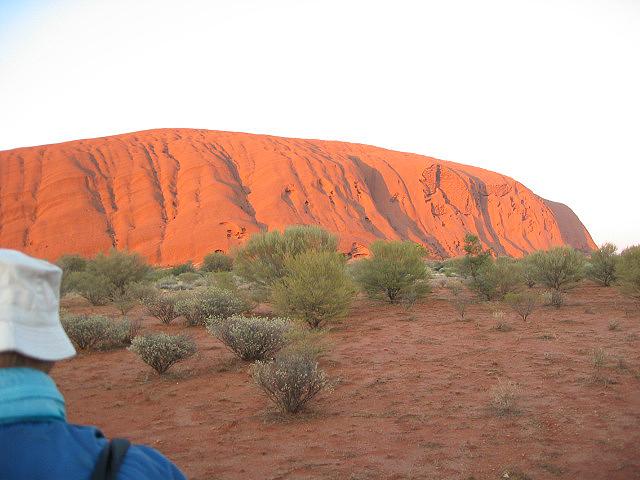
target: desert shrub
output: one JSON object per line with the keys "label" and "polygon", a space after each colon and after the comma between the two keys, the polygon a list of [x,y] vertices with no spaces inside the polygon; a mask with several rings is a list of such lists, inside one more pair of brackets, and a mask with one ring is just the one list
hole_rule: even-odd
{"label": "desert shrub", "polygon": [[207,273],[205,277],[206,283],[210,286],[232,291],[238,291],[238,286],[236,280],[233,273],[229,271],[220,271],[214,272]]}
{"label": "desert shrub", "polygon": [[491,406],[498,415],[505,415],[517,412],[517,402],[520,392],[518,385],[512,381],[507,381],[500,379],[497,384],[492,388],[490,393],[491,397]]}
{"label": "desert shrub", "polygon": [[220,317],[224,318],[245,312],[249,307],[245,300],[233,292],[216,288],[206,288],[208,289],[199,290],[186,294],[176,303],[175,308],[176,312],[185,318],[185,323],[189,326],[205,325],[207,320],[212,317]]}
{"label": "desert shrub", "polygon": [[504,302],[512,308],[522,319],[526,321],[528,317],[534,310],[540,306],[541,302],[540,296],[532,292],[524,292],[518,293],[510,292],[505,295]]}
{"label": "desert shrub", "polygon": [[238,248],[235,252],[234,268],[239,275],[251,283],[262,289],[268,289],[285,275],[285,262],[287,258],[307,251],[326,252],[335,252],[337,248],[337,237],[322,228],[315,226],[293,226],[285,229],[282,233],[277,231],[257,233],[250,237],[246,244]]}
{"label": "desert shrub", "polygon": [[468,310],[469,306],[473,304],[472,300],[465,296],[460,295],[453,298],[451,302],[454,308],[458,314],[461,320],[464,320]]}
{"label": "desert shrub", "polygon": [[169,271],[170,274],[177,277],[182,274],[187,273],[194,273],[196,270],[192,262],[189,261],[182,264],[176,265],[172,267]]}
{"label": "desert shrub", "polygon": [[126,290],[127,294],[132,298],[136,300],[142,304],[146,298],[153,297],[159,293],[157,288],[156,288],[151,284],[144,282],[135,282],[127,285]]}
{"label": "desert shrub", "polygon": [[127,285],[132,283],[144,281],[149,271],[148,266],[140,255],[123,251],[118,251],[113,249],[107,254],[101,253],[88,262],[86,270],[89,274],[99,278],[108,280],[109,283],[113,285],[114,291],[124,292]]}
{"label": "desert shrub", "polygon": [[84,350],[97,349],[104,342],[110,340],[112,327],[111,323],[106,317],[93,315],[64,315],[61,319],[62,325],[67,335],[74,344],[80,350]]}
{"label": "desert shrub", "polygon": [[85,271],[87,264],[87,259],[79,255],[75,254],[67,254],[60,257],[56,263],[64,272],[74,272]]}
{"label": "desert shrub", "polygon": [[565,296],[563,292],[558,290],[551,290],[545,292],[542,296],[543,302],[545,305],[552,306],[556,308],[562,307],[565,303]]}
{"label": "desert shrub", "polygon": [[131,343],[130,350],[140,356],[143,361],[154,369],[157,373],[162,374],[166,372],[171,366],[194,355],[197,351],[195,342],[189,337],[182,335],[175,336],[162,333],[154,333],[135,337]]}
{"label": "desert shrub", "polygon": [[118,322],[109,321],[109,326],[104,337],[97,347],[101,350],[105,350],[128,347],[134,338],[138,335],[142,328],[142,320],[138,318],[132,319],[125,318]]}
{"label": "desert shrub", "polygon": [[267,362],[258,361],[253,364],[250,371],[255,382],[282,411],[290,413],[297,413],[311,400],[324,390],[330,388],[330,383],[324,371],[319,368],[316,357],[307,351],[298,349],[284,350],[277,354],[274,360]]}
{"label": "desert shrub", "polygon": [[60,294],[63,296],[68,293],[75,290],[76,285],[73,281],[73,272],[80,272],[85,270],[88,261],[82,256],[74,254],[70,254],[61,256],[56,263],[63,271]]}
{"label": "desert shrub", "polygon": [[458,314],[461,320],[464,320],[469,307],[469,306],[473,304],[473,300],[466,295],[464,291],[464,286],[458,282],[446,283],[446,288],[450,291],[452,299],[451,298],[451,303]]}
{"label": "desert shrub", "polygon": [[464,246],[465,256],[461,259],[457,265],[459,269],[459,273],[465,277],[470,277],[475,279],[480,268],[491,260],[491,251],[483,249],[482,245],[478,237],[470,233],[467,233],[464,238]]}
{"label": "desert shrub", "polygon": [[177,278],[173,276],[169,275],[170,276],[165,276],[159,279],[155,283],[155,287],[161,290],[169,290],[174,291],[181,290],[185,290],[186,288],[183,283],[179,282]]}
{"label": "desert shrub", "polygon": [[111,300],[116,289],[112,282],[107,278],[87,271],[71,272],[67,278],[68,285],[71,285],[71,289],[87,300],[95,306],[107,305]]}
{"label": "desert shrub", "polygon": [[617,266],[618,276],[622,292],[632,298],[637,302],[640,302],[640,244],[626,249],[621,253]]}
{"label": "desert shrub", "polygon": [[528,257],[535,269],[539,282],[556,292],[556,296],[574,286],[584,277],[584,266],[585,262],[582,254],[571,247],[565,246],[553,248],[547,251],[539,251],[535,252]]}
{"label": "desert shrub", "polygon": [[481,297],[487,300],[494,300],[503,298],[506,294],[517,290],[522,283],[521,268],[517,262],[507,257],[499,257],[494,261],[490,258],[483,263],[478,269],[470,284],[471,288],[477,292]]}
{"label": "desert shrub", "polygon": [[168,324],[180,315],[176,309],[176,304],[182,297],[178,294],[163,294],[159,293],[155,295],[146,297],[143,301],[143,304],[150,315],[160,320],[164,324]]}
{"label": "desert shrub", "polygon": [[463,269],[462,265],[464,261],[464,257],[453,257],[455,258],[450,258],[443,261],[443,268],[439,271],[447,277],[453,277],[457,276],[462,275]]}
{"label": "desert shrub", "polygon": [[207,330],[222,342],[240,358],[246,361],[262,360],[270,358],[287,344],[287,335],[292,327],[291,322],[285,318],[247,317],[236,315],[230,317],[210,319],[207,324]]}
{"label": "desert shrub", "polygon": [[588,277],[598,283],[606,287],[607,287],[616,281],[617,247],[610,243],[606,243],[598,249],[592,252],[586,271]]}
{"label": "desert shrub", "polygon": [[201,265],[200,270],[206,272],[227,272],[232,270],[233,266],[233,259],[232,257],[221,252],[215,252],[205,256]]}
{"label": "desert shrub", "polygon": [[353,265],[352,270],[355,279],[371,297],[385,297],[390,303],[397,303],[404,295],[411,294],[422,296],[429,292],[429,272],[423,259],[425,252],[424,248],[417,244],[411,242],[391,241],[375,241],[370,246],[371,257],[360,260]]}
{"label": "desert shrub", "polygon": [[537,271],[535,267],[528,256],[519,260],[518,262],[520,269],[520,274],[522,282],[529,288],[533,288],[536,284],[538,280],[538,275]]}
{"label": "desert shrub", "polygon": [[96,315],[62,315],[61,322],[68,336],[74,344],[80,350],[102,350],[116,348],[120,348],[129,345],[133,337],[138,334],[142,326],[142,322],[139,318],[134,320],[128,319],[123,319],[119,321],[113,321],[105,317]]}
{"label": "desert shrub", "polygon": [[319,252],[309,251],[287,259],[285,263],[285,273],[282,279],[274,285],[272,295],[273,302],[278,312],[284,315],[302,319],[313,328],[317,328],[329,320],[342,316],[346,313],[354,296],[354,288],[351,281],[347,275],[345,267],[346,261],[340,254],[333,252]]}
{"label": "desert shrub", "polygon": [[111,300],[113,304],[120,312],[124,316],[130,311],[139,303],[138,299],[134,297],[133,293],[127,288],[124,292],[118,290],[114,291],[112,295]]}
{"label": "desert shrub", "polygon": [[203,285],[205,283],[203,277],[199,273],[193,272],[184,272],[177,276],[178,281],[184,284],[194,285],[197,284]]}
{"label": "desert shrub", "polygon": [[601,368],[605,366],[607,362],[608,357],[606,351],[601,348],[592,351],[591,358],[591,362],[594,368]]}

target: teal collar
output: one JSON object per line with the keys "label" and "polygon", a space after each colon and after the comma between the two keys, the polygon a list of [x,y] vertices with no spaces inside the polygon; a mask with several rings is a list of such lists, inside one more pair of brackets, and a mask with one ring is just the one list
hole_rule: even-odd
{"label": "teal collar", "polygon": [[64,399],[51,378],[46,374],[38,370],[27,368],[0,368],[0,424],[23,422],[60,420],[65,422],[66,416]]}

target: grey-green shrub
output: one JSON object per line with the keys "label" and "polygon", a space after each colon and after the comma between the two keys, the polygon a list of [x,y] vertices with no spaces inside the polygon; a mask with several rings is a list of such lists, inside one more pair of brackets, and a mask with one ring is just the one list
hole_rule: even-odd
{"label": "grey-green shrub", "polygon": [[112,282],[107,278],[87,271],[81,271],[79,272],[71,272],[67,278],[67,288],[76,292],[95,306],[100,306],[107,305],[111,300],[116,289]]}
{"label": "grey-green shrub", "polygon": [[285,275],[285,259],[307,251],[324,252],[322,251],[336,252],[338,243],[336,236],[317,226],[293,226],[286,228],[283,233],[276,231],[257,233],[250,237],[246,244],[236,250],[234,256],[234,268],[239,275],[260,289],[267,290]]}
{"label": "grey-green shrub", "polygon": [[281,350],[276,356],[274,360],[266,362],[258,361],[253,364],[250,371],[255,382],[282,411],[290,413],[297,413],[311,400],[324,390],[328,389],[331,385],[324,371],[319,368],[316,356],[306,350]]}
{"label": "grey-green shrub", "polygon": [[206,288],[208,289],[196,290],[184,295],[176,304],[175,308],[177,312],[185,318],[185,324],[189,326],[194,326],[205,325],[208,319],[214,317],[220,317],[225,318],[237,314],[244,313],[249,307],[248,303],[242,298],[233,292],[216,288]]}
{"label": "grey-green shrub", "polygon": [[478,236],[468,233],[464,236],[464,247],[465,255],[458,264],[459,272],[462,276],[475,279],[478,272],[481,267],[491,260],[491,251],[483,249]]}
{"label": "grey-green shrub", "polygon": [[319,252],[309,251],[287,259],[285,263],[285,273],[282,279],[273,286],[272,299],[276,310],[283,315],[304,320],[313,329],[321,326],[328,321],[343,316],[347,312],[355,292],[354,287],[346,272],[346,262],[343,256],[334,252]]}
{"label": "grey-green shrub", "polygon": [[547,251],[539,251],[535,252],[529,256],[529,260],[535,268],[537,277],[539,282],[551,289],[551,293],[553,298],[552,304],[557,307],[561,306],[563,302],[562,300],[563,292],[574,286],[584,278],[585,263],[584,256],[573,248],[566,246],[553,248]]}
{"label": "grey-green shrub", "polygon": [[270,358],[287,344],[287,334],[292,330],[292,325],[289,319],[281,318],[246,317],[238,315],[234,315],[226,318],[211,318],[207,324],[207,330],[223,343],[241,359],[247,361],[262,360]]}
{"label": "grey-green shrub", "polygon": [[56,263],[63,271],[60,294],[63,296],[68,293],[75,290],[75,284],[72,279],[72,274],[75,272],[80,272],[86,270],[87,259],[77,254],[68,254],[60,257]]}
{"label": "grey-green shrub", "polygon": [[131,343],[130,350],[138,355],[143,361],[154,369],[157,373],[162,374],[166,372],[170,367],[177,363],[193,356],[197,350],[195,342],[190,338],[184,335],[170,335],[163,333],[153,333],[135,337]]}
{"label": "grey-green shrub", "polygon": [[533,288],[536,284],[538,280],[538,276],[536,268],[530,260],[528,256],[526,256],[518,261],[520,268],[520,272],[523,283],[529,288]]}
{"label": "grey-green shrub", "polygon": [[150,268],[139,254],[111,249],[108,254],[100,253],[87,263],[86,271],[94,276],[106,279],[113,285],[116,290],[123,292],[128,284],[143,281],[149,272]]}
{"label": "grey-green shrub", "polygon": [[423,258],[426,252],[423,247],[412,242],[392,241],[375,241],[370,246],[371,257],[360,260],[352,265],[352,272],[355,279],[369,296],[386,298],[390,303],[396,303],[401,300],[402,296],[409,293],[423,297],[430,290],[428,282],[430,275]]}
{"label": "grey-green shrub", "polygon": [[126,289],[123,293],[117,290],[112,293],[111,301],[113,304],[120,312],[123,316],[133,309],[139,302],[137,298],[133,294],[130,290]]}
{"label": "grey-green shrub", "polygon": [[119,321],[109,321],[109,327],[104,338],[99,344],[99,349],[104,350],[114,349],[128,347],[134,338],[138,335],[142,328],[142,320],[138,318],[134,319],[124,318]]}
{"label": "grey-green shrub", "polygon": [[221,252],[215,252],[205,256],[201,265],[200,270],[206,272],[225,272],[233,270],[233,259],[232,257]]}
{"label": "grey-green shrub", "polygon": [[201,274],[194,272],[184,272],[177,276],[178,281],[184,284],[195,285],[201,286],[205,284],[203,276]]}
{"label": "grey-green shrub", "polygon": [[640,245],[636,245],[625,249],[621,254],[617,265],[617,269],[619,281],[622,292],[632,298],[637,302],[640,302]]}
{"label": "grey-green shrub", "polygon": [[103,342],[111,340],[112,330],[112,324],[106,317],[94,315],[62,315],[61,322],[63,327],[67,335],[74,344],[80,350],[85,350],[98,349]]}
{"label": "grey-green shrub", "polygon": [[176,308],[178,301],[182,298],[180,294],[169,293],[167,294],[161,293],[153,296],[148,296],[143,300],[143,304],[150,315],[160,320],[164,324],[168,324],[180,315]]}
{"label": "grey-green shrub", "polygon": [[494,261],[490,259],[484,262],[478,269],[471,281],[470,286],[474,290],[483,298],[487,300],[494,300],[503,298],[507,293],[516,291],[522,283],[521,270],[520,265],[515,261],[506,257],[499,257]]}
{"label": "grey-green shrub", "polygon": [[586,271],[588,277],[594,281],[606,287],[611,285],[617,280],[616,270],[616,266],[618,258],[617,252],[617,248],[614,244],[606,243],[592,253]]}
{"label": "grey-green shrub", "polygon": [[170,274],[174,276],[178,276],[184,273],[192,273],[196,271],[195,267],[191,261],[171,267],[170,272]]}
{"label": "grey-green shrub", "polygon": [[175,277],[170,275],[159,278],[155,283],[156,288],[163,290],[169,290],[173,291],[184,290],[187,288]]}
{"label": "grey-green shrub", "polygon": [[504,302],[512,308],[522,319],[526,321],[530,314],[542,304],[542,300],[538,294],[528,291],[519,293],[511,292],[507,293],[504,298]]}

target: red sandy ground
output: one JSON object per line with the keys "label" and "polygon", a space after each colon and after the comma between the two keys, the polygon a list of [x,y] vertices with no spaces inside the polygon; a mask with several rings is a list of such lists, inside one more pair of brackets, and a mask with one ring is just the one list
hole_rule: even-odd
{"label": "red sandy ground", "polygon": [[[150,373],[150,369],[128,351],[83,354],[56,367],[53,375],[67,399],[71,422],[99,425],[108,436],[122,436],[157,448],[174,460],[191,479],[480,479],[515,478],[552,479],[640,479],[640,330],[638,312],[614,290],[586,284],[570,293],[568,305],[560,310],[543,307],[526,324],[509,311],[506,318],[515,330],[503,333],[494,329],[495,321],[487,304],[472,307],[469,321],[459,322],[443,291],[437,290],[410,315],[400,308],[360,298],[349,317],[328,332],[329,348],[320,363],[338,383],[333,393],[317,399],[306,413],[290,418],[277,413],[247,375],[247,367],[202,329],[190,329],[200,348],[198,356],[174,367],[164,378]],[[490,407],[490,390],[500,378],[516,381],[521,389],[517,415],[498,416]],[[593,350],[601,348],[608,354],[607,365],[599,374],[609,382],[594,381]],[[185,329],[179,323],[166,327],[146,317],[145,328],[176,333]],[[70,311],[88,311],[88,307],[76,299],[69,304]],[[617,319],[620,330],[609,331],[608,323]],[[524,472],[529,477],[515,477],[514,471]],[[113,313],[109,306],[101,311]]]}

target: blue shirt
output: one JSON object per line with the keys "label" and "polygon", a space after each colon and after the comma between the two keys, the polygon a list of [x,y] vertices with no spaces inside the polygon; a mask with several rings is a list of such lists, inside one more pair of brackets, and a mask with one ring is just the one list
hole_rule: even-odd
{"label": "blue shirt", "polygon": [[[94,427],[72,425],[66,422],[64,399],[49,376],[37,370],[26,368],[0,368],[0,480],[89,480],[100,453],[107,443],[107,439]],[[140,445],[131,445],[126,455],[118,476],[118,480],[187,480],[176,466],[154,449]]]}

